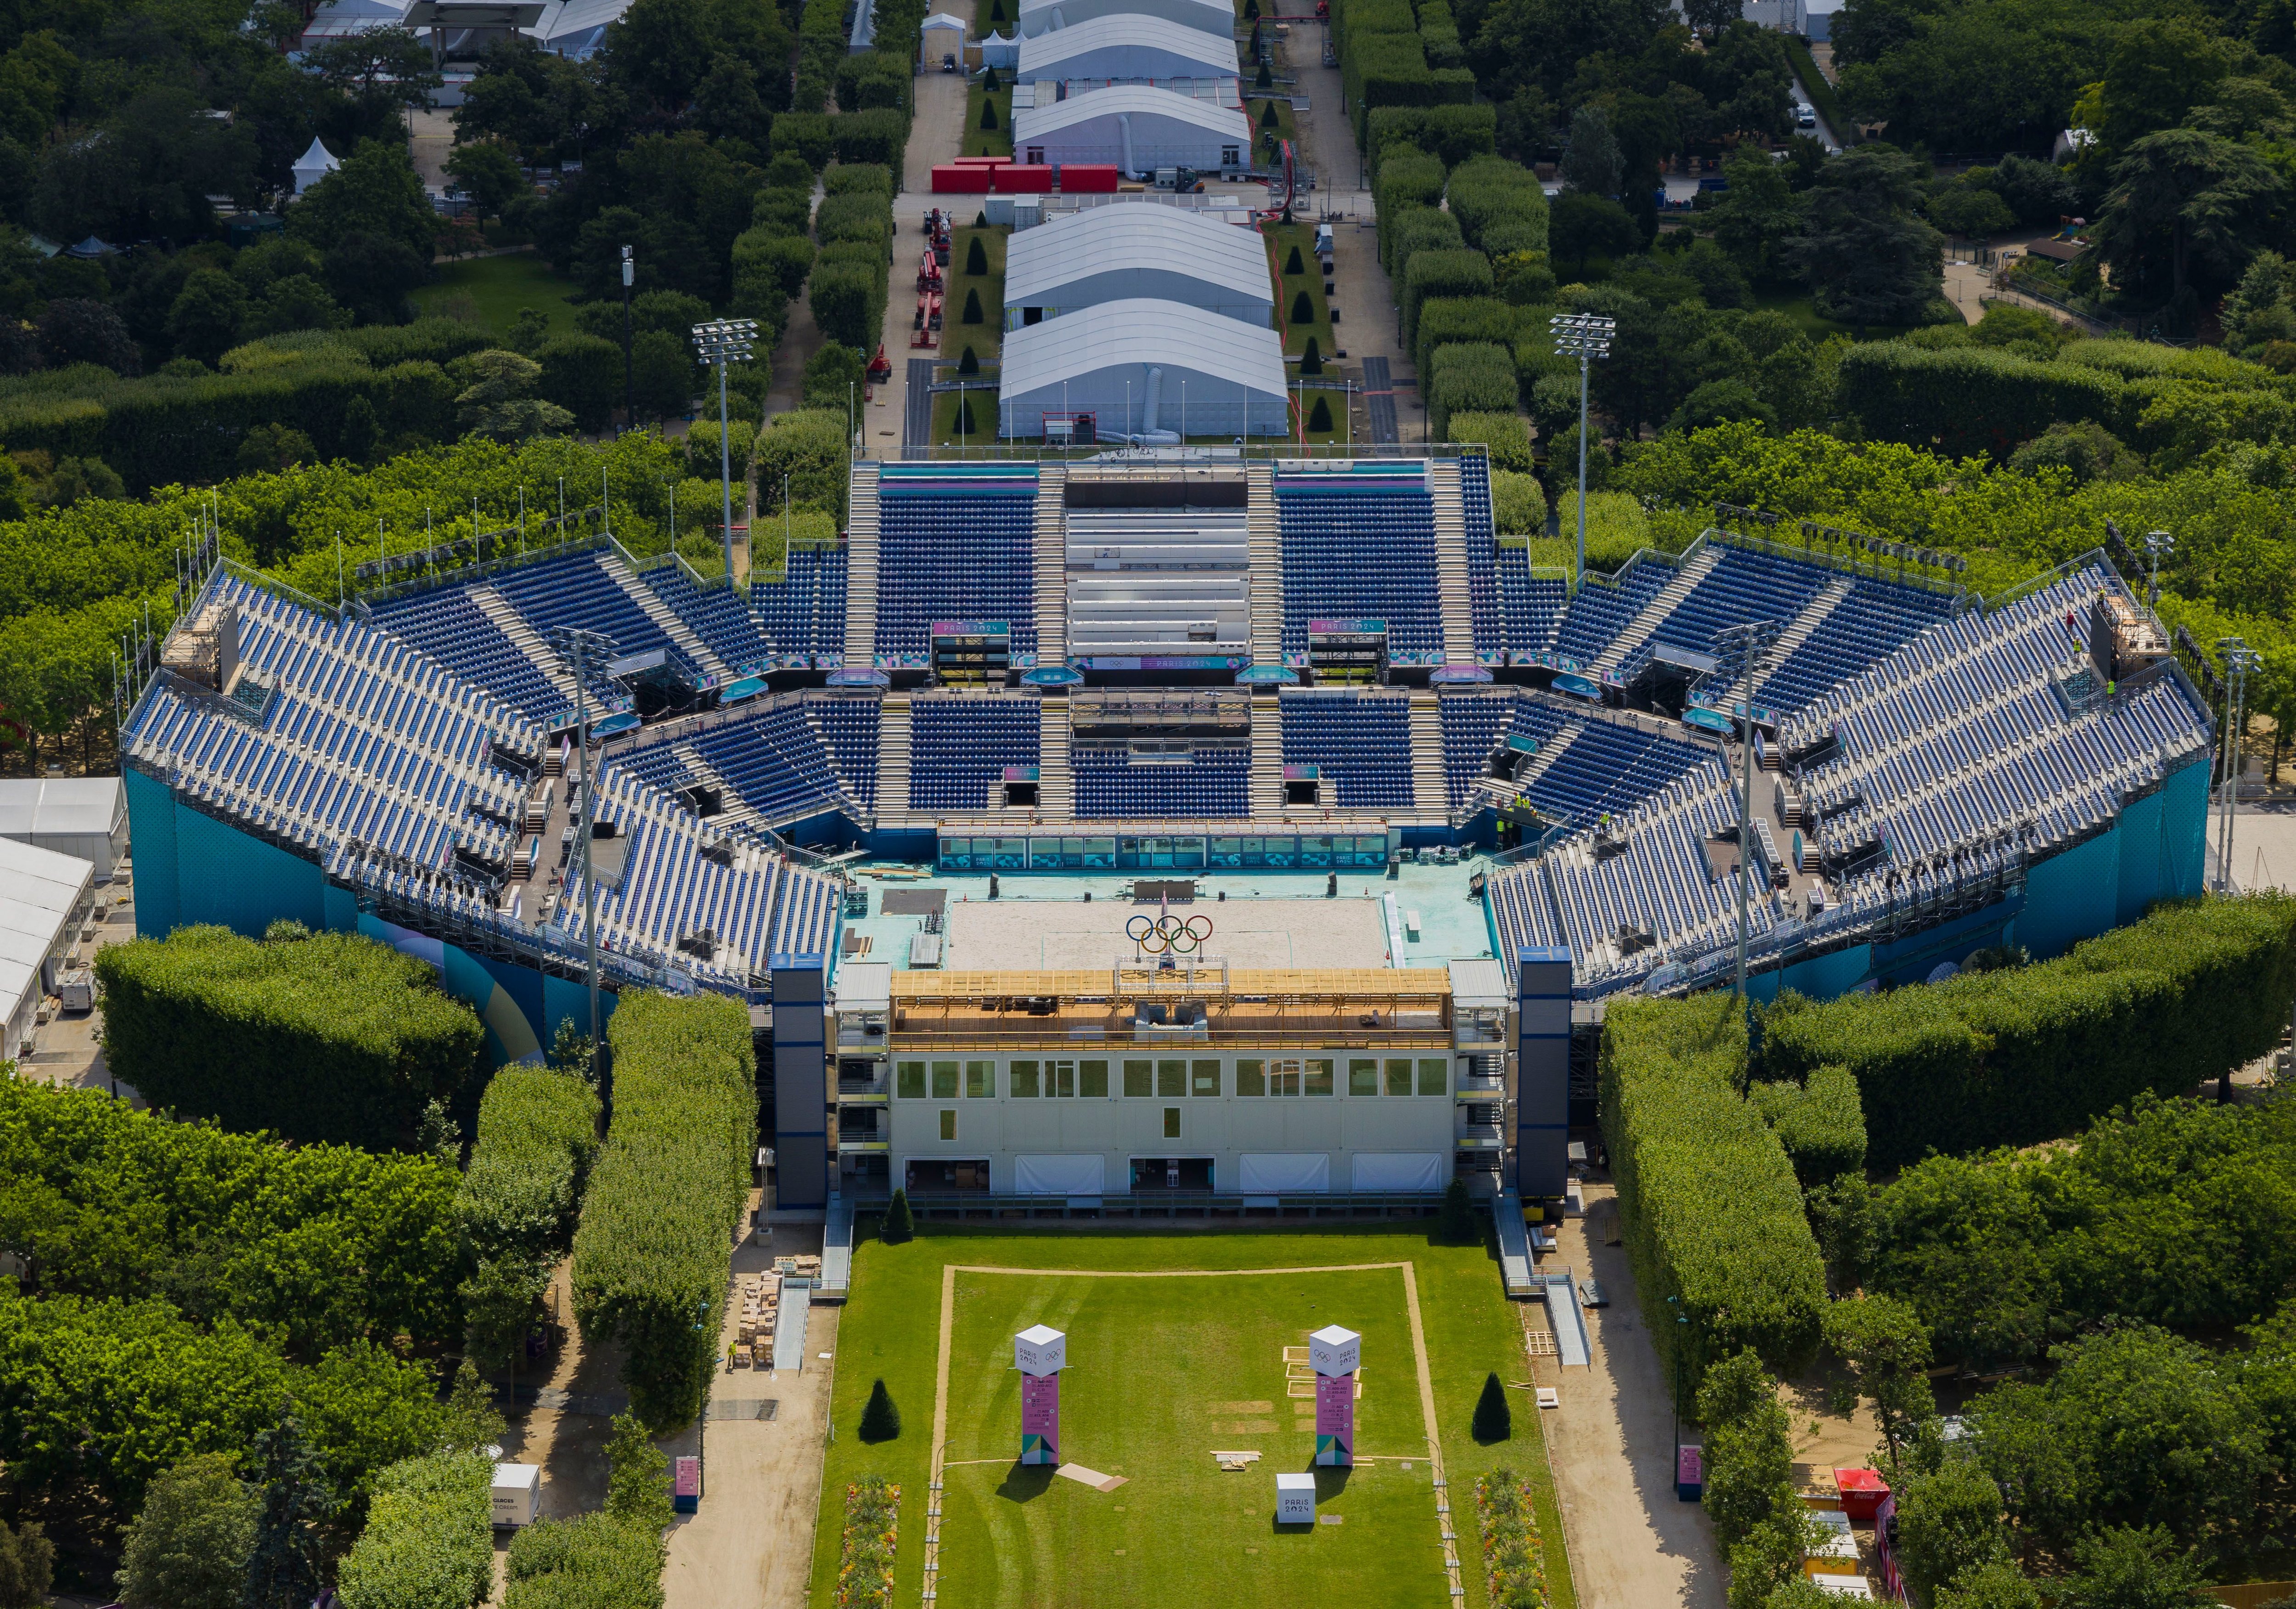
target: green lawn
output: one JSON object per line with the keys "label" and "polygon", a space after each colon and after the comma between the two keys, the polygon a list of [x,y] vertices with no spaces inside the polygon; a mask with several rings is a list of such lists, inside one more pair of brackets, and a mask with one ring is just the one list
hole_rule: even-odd
{"label": "green lawn", "polygon": [[996,105],[998,127],[994,130],[984,130],[980,126],[983,103],[990,98],[982,88],[982,80],[975,78],[968,87],[964,138],[960,156],[1012,155],[1014,152],[1012,139],[1013,89],[1008,82],[992,96]]}
{"label": "green lawn", "polygon": [[[1271,269],[1279,288],[1278,322],[1284,332],[1286,355],[1301,354],[1310,335],[1316,339],[1320,354],[1328,363],[1338,346],[1332,326],[1319,262],[1314,252],[1315,228],[1309,224],[1267,225],[1262,232],[1267,237]],[[1308,294],[1313,317],[1302,323],[1292,318],[1299,292]],[[1302,272],[1292,275],[1283,272],[1295,246],[1300,252]]]}
{"label": "green lawn", "polygon": [[545,261],[537,252],[522,251],[503,256],[475,259],[440,266],[434,282],[415,291],[414,299],[424,314],[466,314],[500,334],[508,335],[519,309],[532,306],[549,317],[552,333],[570,332],[575,327],[572,302],[575,284],[552,274]]}
{"label": "green lawn", "polygon": [[[1414,1268],[1468,1605],[1485,1605],[1472,1492],[1476,1474],[1509,1464],[1534,1488],[1556,1605],[1573,1605],[1554,1499],[1529,1391],[1513,1390],[1514,1438],[1488,1448],[1472,1441],[1468,1424],[1487,1371],[1516,1383],[1528,1378],[1518,1311],[1501,1296],[1496,1263],[1485,1249],[1431,1246],[1425,1230],[1389,1226],[1171,1235],[929,1226],[908,1245],[857,1247],[852,1299],[842,1314],[811,1602],[826,1609],[837,1573],[844,1487],[861,1474],[881,1472],[902,1485],[897,1601],[915,1603],[921,1591],[943,1268],[949,1263],[1061,1272],[955,1276],[939,1605],[1139,1605],[1300,1602],[1341,1596],[1383,1605],[1447,1603],[1439,1538],[1401,1271],[1351,1266],[1409,1261]],[[1274,1474],[1308,1468],[1315,1439],[1287,1394],[1282,1347],[1334,1320],[1365,1335],[1357,1469],[1319,1476],[1319,1512],[1343,1519],[1304,1532],[1273,1528]],[[1011,1369],[1013,1332],[1039,1320],[1068,1332],[1070,1363],[1062,1383],[1062,1457],[1129,1482],[1109,1494],[1018,1465],[1018,1375]],[[868,1447],[856,1434],[862,1407],[881,1376],[901,1410],[904,1432],[896,1441]],[[1346,1272],[1128,1279],[1080,1277],[1077,1270],[1284,1269],[1351,1264]],[[1209,1455],[1217,1448],[1261,1451],[1247,1474],[1219,1474]]]}

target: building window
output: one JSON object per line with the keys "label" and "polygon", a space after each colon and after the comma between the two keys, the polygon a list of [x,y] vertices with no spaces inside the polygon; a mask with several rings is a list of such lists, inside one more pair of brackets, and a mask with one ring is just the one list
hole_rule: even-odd
{"label": "building window", "polygon": [[1048,1096],[1073,1098],[1076,1093],[1076,1065],[1073,1061],[1061,1060],[1046,1063],[1045,1092]]}
{"label": "building window", "polygon": [[925,1063],[921,1061],[903,1061],[897,1064],[897,1093],[899,1097],[908,1099],[925,1099]]}
{"label": "building window", "polygon": [[939,1137],[943,1142],[955,1142],[957,1132],[957,1112],[954,1109],[942,1109],[939,1113]]}
{"label": "building window", "polygon": [[955,1060],[938,1061],[931,1063],[931,1093],[934,1099],[953,1099],[957,1097],[959,1064]]}
{"label": "building window", "polygon": [[965,1095],[967,1098],[994,1098],[996,1093],[996,1063],[990,1060],[968,1060],[965,1064]]}
{"label": "building window", "polygon": [[1419,1062],[1418,1093],[1422,1096],[1447,1095],[1448,1058],[1421,1058]]}
{"label": "building window", "polygon": [[1261,1096],[1267,1093],[1266,1063],[1260,1058],[1238,1059],[1235,1064],[1235,1094],[1240,1096]]}
{"label": "building window", "polygon": [[1016,1060],[1009,1063],[1009,1092],[1013,1098],[1033,1098],[1040,1094],[1039,1063],[1034,1060]]}
{"label": "building window", "polygon": [[1109,1063],[1104,1060],[1086,1060],[1078,1063],[1078,1095],[1084,1098],[1105,1098],[1109,1093]]}
{"label": "building window", "polygon": [[1123,1094],[1128,1097],[1149,1097],[1153,1095],[1152,1076],[1152,1063],[1147,1059],[1126,1059],[1123,1063]]}
{"label": "building window", "polygon": [[1157,1095],[1164,1099],[1185,1096],[1186,1063],[1181,1059],[1160,1059],[1157,1063]]}
{"label": "building window", "polygon": [[1284,1059],[1269,1062],[1267,1071],[1267,1094],[1277,1096],[1296,1096],[1301,1093],[1301,1063],[1295,1059]]}
{"label": "building window", "polygon": [[1334,1061],[1330,1058],[1310,1058],[1304,1061],[1303,1092],[1308,1096],[1329,1096],[1334,1095]]}
{"label": "building window", "polygon": [[1386,1095],[1392,1096],[1407,1096],[1413,1093],[1412,1063],[1409,1058],[1390,1058],[1385,1062]]}
{"label": "building window", "polygon": [[1350,1097],[1377,1096],[1380,1092],[1378,1060],[1372,1058],[1351,1058],[1349,1063],[1349,1077],[1348,1092]]}
{"label": "building window", "polygon": [[1232,168],[1240,166],[1240,146],[1223,146],[1221,163],[1223,167]]}
{"label": "building window", "polygon": [[1191,1095],[1199,1097],[1218,1097],[1220,1094],[1222,1064],[1218,1059],[1200,1059],[1191,1062]]}
{"label": "building window", "polygon": [[1166,1107],[1163,1111],[1163,1138],[1177,1140],[1181,1136],[1180,1125],[1181,1121],[1180,1109],[1177,1107]]}

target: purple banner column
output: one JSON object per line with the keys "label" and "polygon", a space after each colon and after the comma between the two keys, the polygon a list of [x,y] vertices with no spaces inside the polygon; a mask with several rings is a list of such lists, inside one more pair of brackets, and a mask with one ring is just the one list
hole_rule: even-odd
{"label": "purple banner column", "polygon": [[1023,1465],[1056,1465],[1058,1461],[1058,1418],[1059,1375],[1022,1374],[1022,1447],[1021,1461]]}
{"label": "purple banner column", "polygon": [[1316,1465],[1325,1466],[1351,1466],[1355,1411],[1355,1378],[1352,1375],[1320,1375],[1316,1377]]}

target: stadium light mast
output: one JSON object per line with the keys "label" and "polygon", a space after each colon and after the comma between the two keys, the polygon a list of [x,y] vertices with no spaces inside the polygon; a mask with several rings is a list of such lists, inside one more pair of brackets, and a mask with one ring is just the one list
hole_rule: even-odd
{"label": "stadium light mast", "polygon": [[747,319],[722,319],[693,325],[692,332],[696,350],[704,362],[718,365],[720,382],[721,470],[723,522],[721,542],[726,576],[730,587],[734,582],[731,534],[730,446],[728,422],[728,377],[732,363],[750,361],[753,357],[757,323]]}
{"label": "stadium light mast", "polygon": [[2143,541],[2151,562],[2151,573],[2148,592],[2148,607],[2157,610],[2160,590],[2159,575],[2163,555],[2173,556],[2176,547],[2174,536],[2163,529],[2148,532]]}
{"label": "stadium light mast", "polygon": [[1560,355],[1578,357],[1581,376],[1580,437],[1578,450],[1578,504],[1573,589],[1583,584],[1586,546],[1589,365],[1592,360],[1607,357],[1616,329],[1612,318],[1593,315],[1556,314],[1549,321],[1554,349]]}
{"label": "stadium light mast", "polygon": [[633,359],[632,291],[634,287],[635,266],[633,247],[626,244],[620,247],[620,270],[624,318],[625,395],[625,430],[635,430]]}
{"label": "stadium light mast", "polygon": [[1716,635],[1715,643],[1727,653],[1734,651],[1739,659],[1742,706],[1741,821],[1739,826],[1739,844],[1735,990],[1742,1004],[1747,998],[1747,969],[1750,923],[1750,894],[1753,842],[1751,800],[1752,796],[1753,692],[1755,670],[1764,662],[1764,651],[1775,638],[1778,628],[1775,621],[1759,621],[1726,628]]}
{"label": "stadium light mast", "polygon": [[551,643],[570,663],[577,684],[577,742],[583,759],[578,835],[585,901],[585,932],[592,1082],[600,1082],[603,1064],[601,1027],[600,985],[595,911],[595,884],[593,870],[593,843],[594,826],[594,792],[590,759],[586,695],[590,669],[614,651],[613,640],[601,634],[571,627],[558,627],[550,631]]}
{"label": "stadium light mast", "polygon": [[2233,837],[2236,823],[2238,784],[2243,758],[2245,680],[2250,671],[2262,667],[2262,657],[2239,636],[2219,638],[2218,644],[2224,652],[2227,678],[2224,787],[2220,816],[2219,866],[2217,884],[2219,893],[2232,893]]}

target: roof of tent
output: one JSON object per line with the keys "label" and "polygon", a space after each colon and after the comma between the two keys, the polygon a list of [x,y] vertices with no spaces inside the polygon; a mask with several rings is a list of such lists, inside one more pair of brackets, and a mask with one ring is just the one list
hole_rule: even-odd
{"label": "roof of tent", "polygon": [[1009,306],[1047,301],[1055,289],[1101,275],[1132,269],[1166,272],[1194,279],[1254,301],[1273,303],[1275,294],[1263,237],[1258,232],[1208,218],[1193,212],[1143,201],[1121,201],[1093,208],[1013,234],[1008,243],[1004,296]]}
{"label": "roof of tent", "polygon": [[1165,18],[1138,13],[1121,13],[1092,18],[1021,41],[1020,71],[1032,75],[1054,73],[1061,64],[1098,50],[1130,48],[1156,50],[1201,65],[1211,73],[1233,76],[1239,70],[1234,38],[1218,37]]}
{"label": "roof of tent", "polygon": [[[1236,17],[1232,6],[1218,0],[1127,0],[1126,14],[1156,16],[1177,12],[1167,20],[1188,19],[1185,24],[1233,40]],[[1023,26],[1067,5],[1072,7],[1077,0],[1021,0],[1018,15]]]}
{"label": "roof of tent", "polygon": [[1053,134],[1094,118],[1113,115],[1157,116],[1175,119],[1228,138],[1250,142],[1253,127],[1243,111],[1170,90],[1137,84],[1122,84],[1071,95],[1051,104],[1016,109],[1013,119],[1015,144]]}
{"label": "roof of tent", "polygon": [[1000,394],[1010,399],[1112,367],[1148,364],[1168,370],[1185,370],[1261,392],[1282,396],[1287,388],[1281,339],[1275,331],[1172,301],[1129,298],[1105,303],[1007,332],[1004,339]]}

